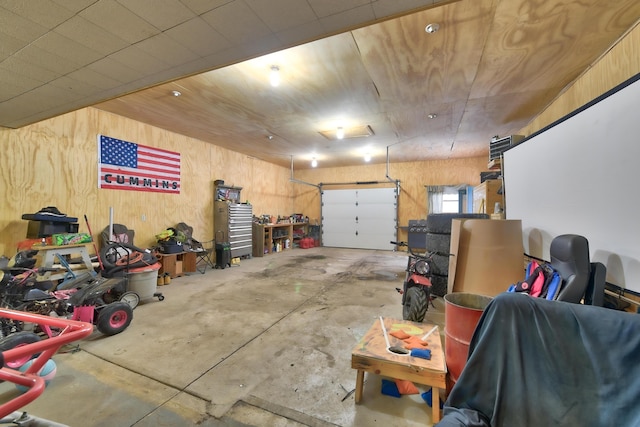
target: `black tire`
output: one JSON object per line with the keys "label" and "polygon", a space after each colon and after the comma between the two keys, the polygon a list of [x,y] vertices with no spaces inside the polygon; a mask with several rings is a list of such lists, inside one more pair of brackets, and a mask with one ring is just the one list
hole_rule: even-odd
{"label": "black tire", "polygon": [[434,295],[442,297],[447,294],[448,284],[448,275],[439,275],[433,274],[430,279],[432,284],[431,293]]}
{"label": "black tire", "polygon": [[452,219],[458,219],[462,218],[467,219],[488,219],[491,217],[487,214],[459,213],[442,213],[438,214],[431,214],[427,215],[426,228],[427,233],[450,234],[451,232]]}
{"label": "black tire", "polygon": [[450,257],[446,255],[433,255],[430,264],[431,269],[431,273],[434,275],[447,276],[448,274],[449,265]]}
{"label": "black tire", "polygon": [[423,321],[428,309],[428,304],[429,300],[428,293],[418,286],[413,286],[408,288],[405,297],[405,303],[403,307],[403,319],[408,321],[419,322]]}
{"label": "black tire", "polygon": [[[0,353],[14,348],[23,346],[37,342],[41,340],[40,336],[34,333],[26,331],[19,331],[1,339],[0,340]],[[9,362],[5,362],[4,366],[14,369],[17,369],[23,365],[32,358],[37,356],[39,354],[35,354]]]}
{"label": "black tire", "polygon": [[446,234],[426,233],[426,248],[428,251],[441,253],[442,254],[448,254],[450,250],[450,244],[451,238],[450,234]]}
{"label": "black tire", "polygon": [[109,336],[117,334],[125,330],[129,325],[133,317],[133,310],[130,305],[125,302],[115,302],[102,307],[99,311],[96,324],[98,331]]}

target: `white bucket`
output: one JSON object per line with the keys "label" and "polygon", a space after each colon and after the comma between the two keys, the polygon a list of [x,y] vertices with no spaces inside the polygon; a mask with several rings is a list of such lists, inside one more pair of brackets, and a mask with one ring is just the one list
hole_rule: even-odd
{"label": "white bucket", "polygon": [[161,266],[160,262],[152,265],[139,268],[131,269],[127,275],[128,279],[128,291],[134,292],[139,295],[140,301],[144,301],[153,298],[155,293],[157,292],[157,279],[158,271]]}

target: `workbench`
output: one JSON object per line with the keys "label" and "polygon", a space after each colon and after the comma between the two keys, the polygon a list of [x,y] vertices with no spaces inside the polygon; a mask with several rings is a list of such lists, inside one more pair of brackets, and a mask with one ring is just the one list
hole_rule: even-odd
{"label": "workbench", "polygon": [[412,322],[390,318],[383,318],[390,345],[402,347],[404,342],[388,334],[394,330],[402,330],[407,333],[422,338],[431,331],[424,341],[428,342],[427,348],[431,350],[431,360],[394,353],[388,350],[383,330],[379,319],[375,321],[373,325],[353,349],[351,361],[352,368],[357,370],[355,397],[355,402],[359,403],[362,398],[364,382],[364,373],[367,372],[396,379],[407,380],[432,387],[432,424],[437,423],[440,419],[440,390],[445,390],[447,370],[440,335],[435,325]]}
{"label": "workbench", "polygon": [[[38,281],[42,281],[66,279],[70,273],[66,266],[69,266],[73,273],[87,271],[95,274],[94,266],[91,260],[88,250],[88,244],[77,244],[75,245],[52,246],[50,245],[36,245],[32,246],[32,250],[37,250],[40,260],[38,267],[42,268],[44,272],[36,277]],[[78,256],[82,259],[82,264],[69,264],[67,257],[72,255]],[[56,271],[45,271],[56,268]]]}

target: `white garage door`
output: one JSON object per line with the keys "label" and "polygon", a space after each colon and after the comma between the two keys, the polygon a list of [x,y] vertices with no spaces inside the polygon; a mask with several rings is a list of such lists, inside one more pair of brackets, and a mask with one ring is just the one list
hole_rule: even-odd
{"label": "white garage door", "polygon": [[397,214],[397,200],[395,188],[379,188],[375,189],[322,190],[322,238],[323,246],[349,248],[374,249],[390,250],[393,246],[388,242],[396,240]]}

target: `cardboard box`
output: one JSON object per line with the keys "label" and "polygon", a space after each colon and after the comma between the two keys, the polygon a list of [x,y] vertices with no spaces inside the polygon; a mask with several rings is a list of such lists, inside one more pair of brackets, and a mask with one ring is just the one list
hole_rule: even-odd
{"label": "cardboard box", "polygon": [[454,255],[450,258],[448,286],[448,292],[464,292],[490,296],[494,296],[507,290],[510,285],[524,279],[524,257],[522,225],[520,220],[462,219],[453,219],[452,225],[450,252]]}
{"label": "cardboard box", "polygon": [[58,246],[67,245],[71,245],[87,243],[92,243],[92,237],[87,233],[62,233],[60,234],[52,234],[51,239],[52,244]]}

